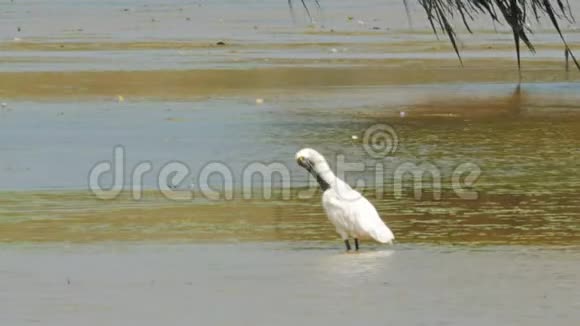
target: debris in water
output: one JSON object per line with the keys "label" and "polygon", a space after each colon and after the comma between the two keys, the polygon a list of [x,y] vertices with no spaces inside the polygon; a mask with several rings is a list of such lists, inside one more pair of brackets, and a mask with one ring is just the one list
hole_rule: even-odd
{"label": "debris in water", "polygon": [[363,25],[365,25],[365,22],[361,20],[357,20],[357,23],[362,26]]}
{"label": "debris in water", "polygon": [[353,140],[357,140],[358,138],[358,136],[354,135],[352,135],[351,138]]}
{"label": "debris in water", "polygon": [[400,117],[403,118],[406,116],[406,112],[402,111],[400,113]]}
{"label": "debris in water", "polygon": [[0,105],[2,108],[6,108],[7,107],[7,103],[6,102],[2,102]]}
{"label": "debris in water", "polygon": [[256,104],[262,104],[264,103],[264,99],[262,98],[257,98],[256,100]]}
{"label": "debris in water", "polygon": [[117,98],[117,102],[122,103],[120,102],[124,102],[125,99],[124,98],[122,95],[118,95]]}
{"label": "debris in water", "polygon": [[168,117],[170,118],[166,118],[165,120],[171,122],[182,122],[187,121],[183,118],[182,118]]}
{"label": "debris in water", "polygon": [[330,51],[333,53],[337,53],[339,51],[335,48],[332,48]]}

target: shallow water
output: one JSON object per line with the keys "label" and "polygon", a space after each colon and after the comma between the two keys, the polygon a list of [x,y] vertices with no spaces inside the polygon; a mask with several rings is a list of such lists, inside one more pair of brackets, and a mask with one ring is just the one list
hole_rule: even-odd
{"label": "shallow water", "polygon": [[[292,161],[296,150],[311,146],[325,154],[333,166],[341,153],[351,162],[365,163],[365,171],[345,175],[353,185],[364,180],[364,189],[402,242],[485,244],[576,244],[579,240],[579,139],[578,73],[565,71],[556,56],[561,46],[554,34],[543,30],[535,36],[539,51],[536,57],[525,56],[522,91],[514,94],[516,74],[509,32],[490,33],[486,24],[477,25],[478,35],[462,34],[465,68],[461,68],[446,40],[436,40],[422,24],[420,11],[413,9],[415,31],[410,31],[405,17],[396,13],[401,3],[369,1],[354,6],[348,1],[336,2],[331,10],[313,13],[314,21],[309,27],[302,11],[295,10],[296,23],[292,23],[284,2],[174,3],[170,5],[131,1],[101,7],[92,1],[46,5],[21,0],[1,8],[0,29],[17,38],[0,43],[5,62],[0,69],[0,95],[5,102],[0,110],[0,225],[0,242],[59,241],[76,242],[138,240],[174,241],[223,240],[281,241],[336,238],[322,215],[317,192],[306,200],[297,196],[308,183],[307,175]],[[129,192],[120,200],[101,202],[88,192],[89,172],[98,162],[111,160],[116,144],[125,148],[125,192],[131,184],[130,174],[139,163],[150,162],[154,170],[143,177],[144,199],[131,201]],[[441,200],[433,194],[437,189],[428,181],[419,199],[407,182],[403,193],[396,194],[395,170],[406,163],[433,165],[441,175]],[[392,125],[399,140],[397,151],[383,160],[372,160],[363,149],[364,131],[378,122]],[[288,185],[266,174],[264,184],[252,185],[251,202],[242,199],[244,168],[254,162],[283,164],[291,177]],[[189,169],[186,180],[175,186],[192,199],[175,202],[165,198],[158,192],[158,172],[169,162],[181,162]],[[474,187],[477,200],[461,200],[451,186],[453,169],[463,163],[476,164],[483,172]],[[211,162],[223,163],[231,171],[232,179],[209,178],[208,184],[226,194],[231,188],[233,201],[208,201],[201,188],[200,171]],[[579,34],[573,25],[564,27],[573,49]],[[272,184],[275,197],[268,199],[263,190]],[[101,180],[106,187],[113,179],[110,173]],[[390,18],[374,16],[381,7]],[[291,201],[280,198],[290,187]],[[108,24],[96,23],[99,16],[108,17]],[[216,46],[216,40],[225,40],[226,46]],[[378,163],[384,175],[376,177]]]}
{"label": "shallow water", "polygon": [[[335,167],[338,154],[344,154],[347,162],[363,162],[365,171],[346,173],[346,179],[353,185],[364,181],[363,190],[395,232],[399,242],[486,244],[576,244],[580,241],[578,148],[580,124],[575,83],[543,84],[523,85],[523,92],[516,96],[508,85],[486,84],[436,86],[341,88],[305,91],[299,99],[290,92],[265,97],[265,104],[257,105],[251,96],[176,102],[166,101],[57,103],[17,102],[2,113],[0,133],[2,194],[0,242],[50,241],[78,242],[138,240],[193,241],[252,240],[277,241],[319,239],[330,240],[336,238],[322,213],[318,193],[311,193],[308,200],[299,196],[300,188],[309,185],[307,175],[294,163],[293,154],[301,147],[309,146],[319,149]],[[125,194],[120,200],[103,202],[87,191],[89,170],[98,162],[113,159],[113,146],[121,144],[125,150]],[[413,193],[410,181],[403,182],[404,193],[396,194],[395,170],[406,163],[434,165],[441,176],[441,198],[434,197],[435,188],[428,177],[418,199]],[[388,123],[396,130],[399,142],[396,152],[382,160],[370,159],[361,142],[364,130],[378,123]],[[182,162],[188,169],[188,176],[177,188],[188,196],[178,201],[167,199],[157,189],[159,170],[169,162]],[[251,200],[244,200],[244,168],[254,162],[283,164],[289,173],[290,183],[284,186],[276,176],[265,175],[265,182],[252,181]],[[462,200],[451,184],[454,168],[463,163],[476,164],[482,172],[474,187],[476,200]],[[200,173],[211,162],[219,162],[230,169],[232,177],[223,187],[221,178],[208,178],[209,185],[220,192],[221,200],[211,200],[202,193]],[[143,186],[148,190],[140,201],[130,199],[132,169],[144,160],[150,162],[154,170],[143,177]],[[383,175],[377,182],[375,168],[382,164]],[[273,186],[274,196],[269,199],[264,189]],[[105,174],[104,187],[110,183],[112,174]],[[230,189],[234,200],[223,200]],[[283,196],[289,186],[290,199],[285,201]]]}
{"label": "shallow water", "polygon": [[571,248],[546,249],[535,247],[490,247],[483,249],[469,249],[461,247],[399,246],[390,249],[366,247],[360,254],[345,254],[333,246],[312,242],[301,243],[261,243],[206,245],[118,245],[106,244],[95,246],[8,246],[1,249],[0,286],[1,324],[20,325],[40,323],[44,325],[122,325],[131,324],[148,325],[192,323],[214,325],[220,324],[261,325],[331,324],[336,325],[371,324],[437,325],[547,325],[574,325],[580,317],[580,303],[577,293],[580,283],[578,268],[580,250]]}

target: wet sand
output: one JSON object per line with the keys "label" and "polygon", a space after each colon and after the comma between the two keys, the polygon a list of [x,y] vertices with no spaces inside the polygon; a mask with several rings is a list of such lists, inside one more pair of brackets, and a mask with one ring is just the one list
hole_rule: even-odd
{"label": "wet sand", "polygon": [[[71,72],[0,72],[0,97],[7,99],[66,100],[113,99],[120,94],[129,100],[198,99],[210,96],[238,96],[252,92],[285,92],[289,91],[300,92],[314,88],[378,86],[463,83],[487,83],[510,82],[517,80],[518,71],[511,60],[481,59],[465,62],[470,65],[462,69],[454,59],[440,60],[435,59],[411,60],[386,60],[382,62],[370,62],[363,60],[331,60],[330,62],[341,65],[333,68],[317,67],[286,67],[231,70],[214,69],[208,70],[180,70]],[[537,82],[573,82],[580,78],[580,73],[566,73],[559,61],[534,61],[527,65],[527,69],[522,74],[523,79]],[[307,62],[300,63],[293,60],[295,65],[308,65]],[[269,64],[285,66],[274,60]],[[322,60],[316,60],[319,65]]]}

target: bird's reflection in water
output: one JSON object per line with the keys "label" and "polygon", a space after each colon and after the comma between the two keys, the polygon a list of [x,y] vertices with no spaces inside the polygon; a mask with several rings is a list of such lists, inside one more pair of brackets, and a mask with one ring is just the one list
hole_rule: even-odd
{"label": "bird's reflection in water", "polygon": [[320,262],[320,268],[321,270],[320,277],[325,278],[326,281],[335,280],[338,282],[344,282],[346,278],[351,282],[366,282],[371,281],[375,278],[379,277],[383,280],[388,273],[389,267],[393,262],[396,255],[394,249],[388,248],[381,248],[375,250],[369,249],[357,252],[348,253],[344,252],[322,258]]}

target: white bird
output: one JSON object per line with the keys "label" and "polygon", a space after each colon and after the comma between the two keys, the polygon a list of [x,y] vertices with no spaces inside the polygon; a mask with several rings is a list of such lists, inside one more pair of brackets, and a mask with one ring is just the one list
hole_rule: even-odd
{"label": "white bird", "polygon": [[359,239],[371,238],[381,243],[392,243],[395,237],[391,230],[383,222],[374,206],[363,196],[334,174],[323,156],[315,150],[306,148],[299,151],[296,155],[297,164],[304,168],[315,177],[323,192],[322,199],[323,207],[329,220],[336,227],[336,232],[340,235],[346,246],[347,251],[352,250],[348,239],[353,237],[355,244],[355,250],[359,249]]}

